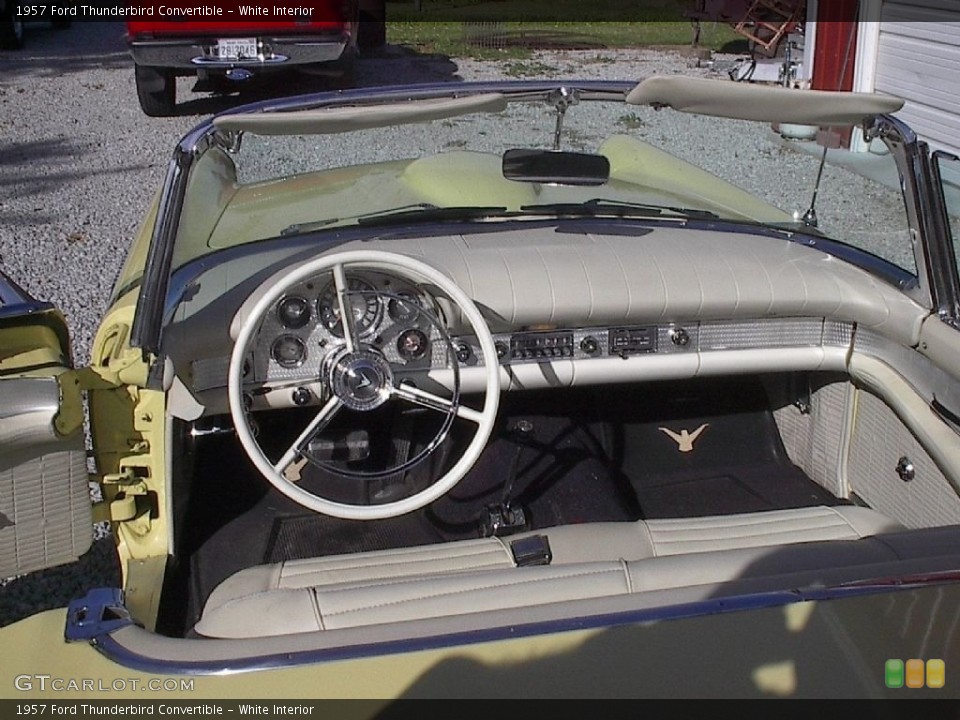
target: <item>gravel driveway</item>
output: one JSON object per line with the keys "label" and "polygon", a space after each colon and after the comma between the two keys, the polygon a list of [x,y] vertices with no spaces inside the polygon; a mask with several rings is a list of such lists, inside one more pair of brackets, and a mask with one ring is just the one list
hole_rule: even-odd
{"label": "gravel driveway", "polygon": [[[179,117],[150,118],[143,115],[137,103],[132,64],[123,41],[123,23],[85,21],[63,31],[31,26],[24,51],[0,54],[0,268],[38,298],[51,300],[66,313],[73,335],[75,361],[85,364],[95,328],[130,242],[155,191],[159,188],[169,156],[177,140],[203,117],[242,102],[265,96],[257,90],[237,100],[192,92],[193,79],[178,81]],[[529,61],[483,62],[413,53],[390,46],[383,54],[361,60],[357,75],[360,86],[523,77],[554,76],[633,80],[652,74],[711,74],[679,54],[644,50],[546,52]],[[90,587],[118,584],[109,541],[100,540],[80,563],[8,582],[0,591],[0,626],[43,608],[56,607]],[[688,116],[676,125],[687,151],[700,157],[712,151],[721,166],[733,151],[771,154],[769,139],[714,138],[710,127]],[[808,179],[816,173],[816,160],[799,152],[786,159],[797,166],[791,174]],[[760,171],[754,181],[759,191],[770,182]],[[782,167],[784,158],[772,158]]]}

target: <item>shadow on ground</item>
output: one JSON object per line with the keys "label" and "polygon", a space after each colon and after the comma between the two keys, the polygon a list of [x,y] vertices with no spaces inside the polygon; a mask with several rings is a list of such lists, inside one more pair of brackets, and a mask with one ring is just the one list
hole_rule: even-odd
{"label": "shadow on ground", "polygon": [[32,74],[45,77],[58,76],[98,69],[132,67],[132,61],[124,39],[124,22],[80,22],[63,29],[55,29],[48,23],[30,23],[25,28],[24,47],[16,51],[5,51],[0,54],[0,73],[5,75]]}
{"label": "shadow on ground", "polygon": [[[113,175],[142,170],[149,167],[148,163],[121,165],[110,168],[95,169],[85,164],[84,158],[97,151],[66,138],[52,138],[28,142],[0,144],[0,221],[11,224],[24,223],[33,224],[51,221],[58,216],[55,203],[48,202],[45,197],[71,184],[96,175]],[[36,198],[33,209],[12,213],[4,201],[32,197]],[[73,170],[64,169],[71,166],[77,168]]]}

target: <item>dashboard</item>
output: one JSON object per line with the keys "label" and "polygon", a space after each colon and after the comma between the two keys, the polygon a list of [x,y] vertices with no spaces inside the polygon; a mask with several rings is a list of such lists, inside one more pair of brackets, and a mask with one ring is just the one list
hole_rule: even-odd
{"label": "dashboard", "polygon": [[[705,372],[736,372],[745,363],[785,363],[799,369],[821,369],[840,364],[851,341],[852,325],[820,317],[798,317],[708,321],[698,320],[651,323],[562,327],[552,324],[531,325],[492,334],[506,389],[609,383],[645,379],[689,377]],[[447,299],[430,288],[392,274],[368,269],[348,273],[346,300],[360,346],[383,355],[397,383],[406,381],[433,390],[458,384],[464,392],[478,389],[485,362],[476,337],[454,332],[460,325]],[[343,322],[332,274],[294,284],[265,314],[243,368],[244,387],[251,410],[320,404],[332,362],[345,347]],[[200,393],[224,388],[228,357],[194,360],[191,374],[193,391]],[[733,361],[725,351],[741,351]]]}

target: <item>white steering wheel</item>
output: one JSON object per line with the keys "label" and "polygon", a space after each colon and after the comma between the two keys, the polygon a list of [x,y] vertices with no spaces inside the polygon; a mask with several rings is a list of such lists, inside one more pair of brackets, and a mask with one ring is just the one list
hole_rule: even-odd
{"label": "white steering wheel", "polygon": [[[494,427],[501,392],[500,370],[493,338],[477,306],[452,280],[430,265],[407,256],[383,251],[363,250],[324,255],[302,265],[265,289],[262,285],[254,295],[263,293],[242,319],[231,356],[228,379],[229,403],[234,425],[242,446],[262,475],[283,494],[310,510],[344,519],[371,520],[398,516],[428,505],[452,489],[478,460]],[[305,449],[343,407],[362,414],[396,398],[448,414],[443,435],[455,415],[476,424],[473,438],[450,469],[421,490],[398,500],[374,504],[356,504],[333,500],[288,478],[287,470],[296,463],[307,461],[318,465]],[[353,294],[346,278],[346,267],[385,270],[416,284],[427,283],[440,290],[459,310],[477,340],[482,355],[485,380],[482,409],[475,410],[459,403],[459,367],[455,352],[446,352],[448,369],[453,370],[452,398],[397,381],[386,354],[372,343],[364,342],[357,330],[349,295]],[[262,448],[251,425],[244,383],[249,367],[249,353],[268,313],[275,312],[279,301],[297,284],[332,271],[337,307],[342,329],[342,342],[327,351],[324,369],[317,377],[304,378],[304,382],[320,386],[321,403],[318,412],[279,459],[271,460]],[[433,446],[416,458],[417,462],[437,448]],[[448,343],[445,329],[437,328]]]}

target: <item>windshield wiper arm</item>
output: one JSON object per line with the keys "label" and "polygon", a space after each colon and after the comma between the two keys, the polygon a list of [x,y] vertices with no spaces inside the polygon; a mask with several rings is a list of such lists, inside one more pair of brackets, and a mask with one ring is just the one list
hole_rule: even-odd
{"label": "windshield wiper arm", "polygon": [[529,205],[521,206],[520,210],[525,213],[549,213],[561,215],[592,216],[641,217],[660,217],[666,214],[674,215],[685,218],[700,219],[719,219],[718,215],[710,211],[698,209],[599,199],[594,199],[579,203],[556,203]]}
{"label": "windshield wiper arm", "polygon": [[470,220],[494,216],[503,216],[507,214],[507,208],[502,206],[455,206],[447,207],[426,206],[415,209],[402,209],[357,218],[357,224],[363,226],[376,226],[401,224],[411,220],[418,221],[431,221]]}
{"label": "windshield wiper arm", "polygon": [[438,209],[436,205],[429,203],[416,203],[399,207],[351,216],[327,218],[309,222],[292,224],[281,231],[280,236],[293,235],[308,232],[351,220],[355,220],[359,223],[361,219],[374,218],[384,215],[391,215],[399,211],[420,212],[418,211]]}

